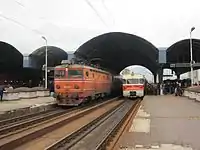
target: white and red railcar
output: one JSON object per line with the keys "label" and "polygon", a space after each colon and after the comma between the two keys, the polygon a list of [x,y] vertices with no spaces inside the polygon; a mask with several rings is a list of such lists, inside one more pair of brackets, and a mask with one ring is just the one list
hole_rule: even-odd
{"label": "white and red railcar", "polygon": [[143,75],[127,74],[129,75],[124,75],[122,76],[123,84],[123,96],[129,98],[139,98],[143,99],[145,95],[145,91],[146,81],[145,77]]}

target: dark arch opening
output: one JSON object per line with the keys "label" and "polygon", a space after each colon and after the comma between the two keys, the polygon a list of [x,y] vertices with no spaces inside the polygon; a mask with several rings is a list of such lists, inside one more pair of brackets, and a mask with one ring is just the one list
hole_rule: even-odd
{"label": "dark arch opening", "polygon": [[88,60],[89,61],[94,60],[99,63],[102,67],[109,69],[118,74],[121,70],[127,66],[134,65],[140,65],[146,67],[154,73],[157,71],[158,67],[157,61],[158,53],[158,49],[149,42],[142,38],[135,35],[133,35],[126,33],[117,32],[113,32],[111,33],[107,33],[96,37],[88,41],[79,47],[75,54],[76,57],[84,60]]}
{"label": "dark arch opening", "polygon": [[0,42],[0,84],[4,84],[4,81],[10,81],[17,80],[22,78],[23,64],[23,55],[13,46],[5,42],[1,41]]}
{"label": "dark arch opening", "polygon": [[[62,60],[64,60],[68,59],[68,53],[63,50],[57,47],[53,46],[48,46],[47,49],[48,49],[47,53],[48,57],[48,67],[53,67],[60,64]],[[44,46],[36,50],[32,53],[31,52],[30,56],[34,62],[34,64],[35,64],[37,68],[42,68],[45,63],[45,57],[46,47]]]}
{"label": "dark arch opening", "polygon": [[0,41],[0,65],[1,71],[5,71],[18,68],[22,68],[23,66],[23,56],[16,48],[9,44],[5,42]]}

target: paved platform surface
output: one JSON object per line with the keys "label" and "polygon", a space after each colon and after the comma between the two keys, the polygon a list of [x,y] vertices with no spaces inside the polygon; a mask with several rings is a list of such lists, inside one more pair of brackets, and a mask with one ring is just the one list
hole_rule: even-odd
{"label": "paved platform surface", "polygon": [[156,150],[154,149],[161,150],[200,150],[200,103],[183,97],[167,96],[146,96],[144,99],[135,119],[133,120],[131,125],[129,126],[129,130],[120,138],[119,142],[118,149],[122,150]]}
{"label": "paved platform surface", "polygon": [[24,99],[12,101],[6,101],[0,102],[0,120],[8,119],[10,118],[17,117],[22,115],[26,115],[32,113],[36,113],[49,110],[50,109],[55,108],[56,104],[56,101],[51,97],[39,97],[41,98],[28,99]]}
{"label": "paved platform surface", "polygon": [[28,99],[24,99],[12,101],[6,101],[0,102],[0,114],[5,113],[3,112],[19,109],[29,107],[33,107],[37,106],[50,104],[55,103],[55,102],[54,98],[50,97],[39,97],[41,98]]}

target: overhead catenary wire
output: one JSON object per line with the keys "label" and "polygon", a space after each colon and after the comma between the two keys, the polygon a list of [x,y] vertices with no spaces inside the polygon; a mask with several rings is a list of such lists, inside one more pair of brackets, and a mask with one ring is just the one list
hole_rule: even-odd
{"label": "overhead catenary wire", "polygon": [[[31,28],[26,26],[26,25],[23,24],[18,21],[17,21],[14,19],[6,16],[0,13],[0,17],[1,17],[16,24],[25,28],[29,30],[30,30],[35,33],[40,34],[40,36],[44,34],[42,33],[36,29],[31,29]],[[85,0],[85,1],[91,8],[95,13],[102,23],[108,28],[107,24],[106,23],[99,13],[91,3],[89,0]],[[15,2],[22,7],[25,8],[24,4],[17,0],[13,0],[13,2]]]}
{"label": "overhead catenary wire", "polygon": [[1,17],[16,24],[25,28],[32,31],[33,32],[37,33],[38,34],[43,34],[41,32],[35,29],[31,29],[25,25],[17,21],[12,18],[6,16],[0,13],[0,17]]}
{"label": "overhead catenary wire", "polygon": [[[10,17],[8,17],[4,15],[0,12],[0,18],[2,18],[8,21],[10,21],[16,24],[17,25],[22,27],[32,32],[37,35],[41,38],[41,36],[46,35],[44,33],[36,29],[32,29],[29,27],[25,25],[14,19]],[[51,39],[55,39],[51,36],[50,37]]]}
{"label": "overhead catenary wire", "polygon": [[[29,30],[38,35],[39,33],[40,36],[44,34],[43,33],[36,29],[32,29],[29,27],[23,24],[18,21],[17,21],[14,19],[10,17],[8,17],[2,14],[2,12],[0,12],[0,17],[1,17],[7,20],[8,21],[10,21],[28,30]],[[11,0],[11,1],[16,3],[21,7],[25,8],[25,5],[21,2],[18,0]]]}
{"label": "overhead catenary wire", "polygon": [[113,23],[114,24],[115,24],[115,20],[111,12],[107,7],[105,3],[105,0],[102,0],[102,3],[105,9],[112,19]]}
{"label": "overhead catenary wire", "polygon": [[25,7],[24,4],[23,4],[17,0],[14,0],[16,3],[22,7]]}
{"label": "overhead catenary wire", "polygon": [[[99,13],[98,12],[94,7],[89,0],[85,0],[85,1],[91,8],[95,13],[102,23],[107,27],[108,27],[106,23]],[[26,8],[25,7],[24,4],[20,2],[17,0],[12,0],[22,7]],[[12,20],[10,20],[18,24],[19,25],[23,26],[23,27],[25,26],[20,23]],[[36,31],[37,33],[39,32],[37,31]]]}
{"label": "overhead catenary wire", "polygon": [[98,12],[89,1],[90,0],[85,0],[85,1],[93,10],[98,17],[105,26],[108,27],[104,20]]}
{"label": "overhead catenary wire", "polygon": [[[98,12],[89,1],[90,0],[85,0],[87,4],[91,7],[100,20],[102,21],[105,26],[107,26],[107,25],[104,20]],[[23,7],[25,7],[23,3],[19,2],[18,0],[14,0],[14,2],[15,2],[19,5]],[[103,4],[109,14],[111,14],[108,10],[103,1]]]}

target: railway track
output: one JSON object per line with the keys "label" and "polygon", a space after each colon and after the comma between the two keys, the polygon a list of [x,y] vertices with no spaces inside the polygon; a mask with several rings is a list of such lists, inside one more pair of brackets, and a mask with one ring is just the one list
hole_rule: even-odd
{"label": "railway track", "polygon": [[88,124],[71,133],[55,143],[45,149],[46,150],[61,150],[66,149],[75,150],[79,149],[84,150],[89,150],[87,149],[95,150],[106,149],[108,143],[111,138],[115,135],[116,131],[120,128],[131,112],[137,111],[137,106],[140,102],[139,100],[137,101],[126,100],[126,101],[108,111],[94,120]]}
{"label": "railway track", "polygon": [[33,117],[39,116],[39,115],[48,113],[57,110],[55,109],[51,109],[43,112],[33,113],[27,115],[23,115],[7,119],[0,120],[0,128],[11,125],[17,122],[24,120],[29,119]]}
{"label": "railway track", "polygon": [[13,123],[8,123],[4,125],[0,126],[0,139],[15,133],[19,132],[23,130],[26,130],[28,126],[30,128],[32,126],[47,120],[52,118],[57,117],[66,113],[70,113],[69,112],[74,110],[75,109],[63,110],[57,109],[59,110],[57,110],[46,112],[43,114],[41,113],[35,116],[28,118],[25,119],[21,119]]}
{"label": "railway track", "polygon": [[97,149],[103,149],[114,150],[120,148],[116,146],[120,146],[118,144],[118,142],[121,137],[130,127],[132,121],[135,117],[141,105],[141,101],[143,100],[139,99],[136,103],[135,102],[131,109],[130,108],[127,114],[126,112],[126,114],[122,120],[114,127],[110,133],[110,134],[107,135],[98,146]]}
{"label": "railway track", "polygon": [[[62,129],[64,128],[68,128],[71,123],[72,127],[75,126],[72,124],[78,120],[83,120],[85,119],[81,116],[89,116],[96,112],[102,109],[105,111],[104,107],[108,109],[110,107],[113,105],[117,105],[121,102],[114,100],[117,98],[114,98],[114,99],[106,101],[91,107],[87,108],[86,107],[78,110],[79,109],[70,112],[70,114],[64,114],[60,116],[56,117],[58,118],[49,119],[46,121],[36,124],[38,125],[29,126],[25,129],[26,128],[22,128],[22,130],[18,132],[12,132],[12,134],[9,134],[5,136],[2,136],[0,140],[0,149],[3,150],[3,149],[8,150],[14,149],[18,147],[19,147],[20,150],[29,147],[28,149],[30,149],[36,142],[38,145],[36,149],[43,149],[45,149],[44,144],[51,142],[52,138],[51,140],[43,138],[45,134],[47,137],[49,133],[53,136],[59,134],[57,135],[62,135],[57,133],[61,133],[65,132],[66,131]],[[41,142],[37,142],[38,139]],[[32,143],[31,146],[29,146],[30,143]],[[32,147],[33,150],[36,147]],[[55,142],[55,139],[52,141]],[[34,120],[30,120],[28,121],[32,121]],[[48,144],[46,145],[50,145],[52,144]],[[96,117],[96,114],[95,116],[92,117]],[[42,138],[43,140],[39,139]],[[60,139],[59,137],[57,140]],[[75,125],[77,125],[76,122]]]}
{"label": "railway track", "polygon": [[54,118],[67,114],[76,113],[74,112],[79,111],[97,104],[102,102],[104,101],[97,101],[99,102],[94,102],[84,106],[70,108],[66,110],[57,108],[58,109],[47,110],[49,111],[42,112],[26,115],[21,116],[5,120],[0,121],[0,139],[4,138],[10,135],[15,134],[24,130],[26,130],[38,124],[48,120]]}

